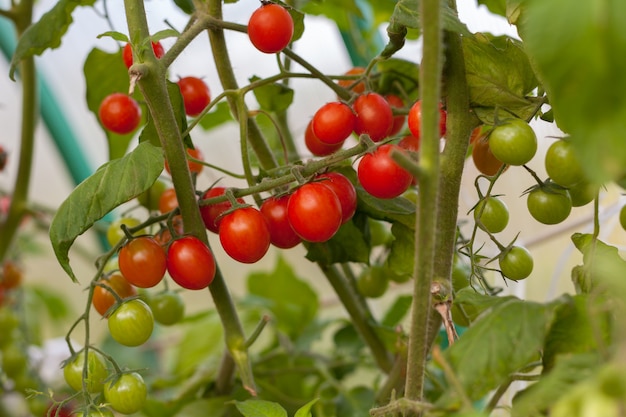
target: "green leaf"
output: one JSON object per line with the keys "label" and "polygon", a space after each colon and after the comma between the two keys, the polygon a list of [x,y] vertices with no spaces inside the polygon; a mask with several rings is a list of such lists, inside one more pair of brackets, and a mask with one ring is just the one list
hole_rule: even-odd
{"label": "green leaf", "polygon": [[33,301],[35,301],[37,305],[45,307],[48,316],[54,321],[58,321],[60,322],[69,317],[72,313],[71,307],[68,303],[65,296],[53,291],[49,288],[38,285],[29,287],[29,293],[32,294]]}
{"label": "green leaf", "polygon": [[574,268],[572,272],[574,283],[579,291],[586,293],[598,288],[602,288],[616,276],[620,277],[626,275],[626,262],[621,257],[616,247],[608,245],[588,234],[577,233],[572,236],[572,240],[577,249],[583,254],[583,264]]}
{"label": "green leaf", "polygon": [[297,277],[291,267],[283,258],[279,256],[275,268],[271,273],[263,272],[256,272],[249,275],[247,281],[247,287],[250,294],[260,297],[267,301],[268,305],[276,320],[276,326],[294,339],[303,332],[304,328],[313,321],[317,313],[319,305],[318,297],[314,290],[304,281]]}
{"label": "green leaf", "polygon": [[[86,85],[86,92],[87,106],[99,122],[98,112],[101,102],[109,95],[113,93],[120,92],[127,93],[129,86],[129,80],[128,71],[123,62],[121,50],[115,53],[108,53],[96,48],[89,53],[86,59],[84,66],[84,70]],[[134,137],[134,133],[124,135],[120,135],[110,132],[103,128],[108,140],[109,150],[109,159],[115,159],[119,158],[125,154],[131,141]],[[148,112],[144,106],[142,106],[142,123],[144,123]],[[141,102],[139,93],[136,88],[134,98]]]}
{"label": "green leaf", "polygon": [[307,249],[306,258],[313,262],[317,262],[323,265],[328,265],[340,262],[358,262],[369,263],[370,248],[368,240],[363,232],[363,228],[357,227],[356,222],[360,219],[365,219],[365,217],[358,217],[343,224],[335,235],[328,241],[321,243],[311,243],[306,245]]}
{"label": "green leaf", "polygon": [[483,5],[487,7],[491,13],[497,14],[501,16],[506,16],[507,4],[507,0],[477,0],[478,5]]}
{"label": "green leaf", "polygon": [[111,161],[103,165],[92,175],[79,184],[70,195],[60,206],[51,222],[49,234],[55,254],[61,265],[75,282],[76,278],[70,266],[68,254],[72,244],[77,237],[86,231],[98,220],[115,208],[144,192],[150,187],[162,172],[164,163],[161,150],[147,143],[138,145],[132,152],[122,158]]}
{"label": "green leaf", "polygon": [[35,55],[40,55],[48,49],[54,49],[61,45],[62,38],[73,21],[72,14],[75,8],[79,6],[90,6],[94,4],[96,0],[60,0],[36,22],[29,26],[19,39],[10,66],[10,78],[14,81],[14,73],[20,61]]}
{"label": "green leaf", "polygon": [[[512,298],[492,308],[489,313],[481,316],[444,354],[455,373],[461,386],[472,401],[481,399],[490,391],[502,383],[513,373],[518,371],[538,357],[547,333],[554,321],[556,303],[545,305]],[[450,406],[459,402],[458,393],[455,388],[449,388],[437,402],[440,406]]]}
{"label": "green leaf", "polygon": [[380,77],[376,87],[376,91],[382,94],[393,93],[402,96],[407,93],[413,99],[417,99],[418,95],[419,77],[419,66],[413,62],[396,58],[391,58],[378,62],[376,70]]}
{"label": "green leaf", "polygon": [[129,40],[126,34],[120,32],[114,31],[107,31],[97,36],[98,39],[105,37],[111,37],[111,38],[120,42],[128,43],[130,41]]}
{"label": "green leaf", "polygon": [[313,406],[318,400],[319,399],[313,399],[299,409],[297,411],[294,416],[295,417],[311,417],[311,410]]}
{"label": "green leaf", "polygon": [[174,0],[174,3],[185,13],[189,15],[193,13],[195,9],[195,7],[192,0]]}
{"label": "green leaf", "polygon": [[415,231],[400,223],[393,223],[391,230],[394,240],[392,241],[389,255],[386,261],[386,266],[397,274],[400,275],[412,275],[414,267],[415,249]]}
{"label": "green leaf", "polygon": [[199,124],[203,129],[208,130],[212,129],[227,122],[234,120],[228,104],[226,101],[220,101],[213,109],[204,116],[202,118],[199,123]]}
{"label": "green leaf", "polygon": [[512,115],[525,119],[531,119],[538,107],[538,99],[526,97],[536,88],[538,83],[521,43],[507,36],[501,36],[495,37],[488,34],[477,34],[473,36],[463,38],[463,49],[465,57],[467,82],[470,92],[471,105],[483,123],[494,124],[496,108],[501,111],[498,117],[503,119]]}
{"label": "green leaf", "polygon": [[235,404],[240,413],[245,417],[287,417],[287,411],[277,403],[263,400],[247,400],[245,401],[235,401]]}
{"label": "green leaf", "polygon": [[151,35],[150,38],[151,42],[158,42],[161,40],[169,38],[177,38],[180,36],[180,32],[176,30],[172,29],[166,29],[157,32]]}
{"label": "green leaf", "polygon": [[[252,90],[258,102],[262,109],[269,112],[279,112],[284,111],[290,106],[293,101],[294,91],[286,85],[281,82],[277,82],[279,83],[265,84]],[[255,82],[261,79],[261,78],[254,76],[249,79],[251,83]]]}
{"label": "green leaf", "polygon": [[411,308],[413,297],[410,295],[400,295],[389,308],[383,317],[380,324],[389,327],[393,327],[399,324],[404,318]]}
{"label": "green leaf", "polygon": [[[213,310],[206,314],[202,315],[195,320],[186,323],[184,335],[177,343],[177,347],[172,364],[174,374],[184,380],[189,384],[197,384],[201,387],[214,378],[214,369],[217,369],[217,365],[220,357],[223,351],[223,331],[219,317]],[[210,364],[214,363],[216,368],[207,367],[206,363]]]}
{"label": "green leaf", "polygon": [[468,316],[470,322],[474,321],[484,311],[497,306],[508,301],[516,299],[514,296],[492,296],[479,293],[471,287],[466,287],[457,292],[456,292],[453,303],[457,305],[461,305]]}
{"label": "green leaf", "polygon": [[416,207],[414,203],[403,197],[399,197],[392,199],[379,199],[372,196],[363,189],[360,185],[356,185],[355,188],[357,192],[358,206],[357,210],[377,220],[381,220],[394,223],[399,223],[411,229],[415,230],[415,215]]}
{"label": "green leaf", "polygon": [[[420,27],[419,11],[419,0],[400,0],[397,3],[391,18],[390,24],[401,25],[410,28],[414,28],[416,29]],[[445,2],[441,2],[442,23],[445,30],[456,32],[467,36],[471,34],[465,25],[459,19],[455,11]]]}
{"label": "green leaf", "polygon": [[573,8],[568,0],[528,0],[523,3],[518,29],[550,100],[556,122],[563,131],[571,135],[571,140],[580,156],[584,157],[586,173],[593,182],[601,182],[622,177],[626,172],[626,147],[623,142],[626,129],[626,80],[626,55],[618,52],[626,50],[626,1],[585,1]]}

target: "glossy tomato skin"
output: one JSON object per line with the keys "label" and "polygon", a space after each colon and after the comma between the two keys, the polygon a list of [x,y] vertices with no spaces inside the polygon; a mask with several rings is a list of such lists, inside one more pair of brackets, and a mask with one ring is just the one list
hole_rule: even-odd
{"label": "glossy tomato skin", "polygon": [[330,145],[342,144],[355,129],[356,121],[356,116],[350,106],[342,102],[331,102],[327,103],[317,110],[312,119],[312,127],[314,135],[323,143]]}
{"label": "glossy tomato skin", "polygon": [[[124,63],[128,69],[133,63],[133,56],[132,49],[131,45],[128,43],[124,46],[122,54]],[[156,58],[159,59],[164,55],[164,48],[160,42],[151,42],[153,52]]]}
{"label": "glossy tomato skin", "polygon": [[[337,81],[337,84],[344,88],[349,89],[354,93],[358,94],[362,94],[365,90],[365,83],[362,81],[356,82],[356,80],[350,79],[342,79]],[[354,67],[344,73],[344,75],[349,76],[355,76],[364,74],[366,68],[362,67]]]}
{"label": "glossy tomato skin", "polygon": [[184,301],[178,292],[170,291],[163,291],[149,297],[148,304],[152,311],[155,321],[166,326],[172,325],[180,321],[184,317],[185,309]]}
{"label": "glossy tomato skin", "polygon": [[161,246],[154,238],[147,236],[134,238],[121,248],[118,259],[120,272],[133,285],[140,288],[150,288],[160,283],[164,276],[166,269],[166,257],[165,252]]}
{"label": "glossy tomato skin", "polygon": [[583,167],[570,141],[561,139],[551,144],[546,153],[545,158],[545,164],[546,172],[553,182],[564,187],[570,187],[586,179],[585,178]]}
{"label": "glossy tomato skin", "polygon": [[359,293],[365,297],[370,298],[378,298],[384,295],[389,285],[389,271],[382,265],[372,265],[372,266],[365,268],[360,274],[356,282]]}
{"label": "glossy tomato skin", "polygon": [[271,240],[269,227],[262,213],[258,210],[252,207],[245,207],[236,210],[224,216],[219,227],[219,237],[223,248],[230,257],[242,263],[254,263],[261,259],[269,249]]}
{"label": "glossy tomato skin", "polygon": [[502,274],[507,278],[514,280],[521,280],[527,278],[531,273],[534,266],[534,262],[532,256],[528,250],[521,246],[514,246],[509,249],[504,251],[499,257],[499,264]]}
{"label": "glossy tomato skin", "polygon": [[156,180],[152,186],[147,190],[141,194],[137,197],[137,201],[144,207],[150,211],[154,211],[159,209],[159,201],[162,194],[166,188],[166,184],[160,180]]}
{"label": "glossy tomato skin", "polygon": [[170,212],[178,208],[177,196],[174,188],[168,188],[161,193],[158,204],[158,209],[160,213],[165,214]]}
{"label": "glossy tomato skin", "polygon": [[[119,241],[126,237],[126,235],[121,226],[124,225],[128,228],[133,228],[139,225],[141,223],[138,219],[131,217],[123,217],[113,221],[107,229],[107,241],[112,247],[119,243]],[[135,232],[136,235],[142,232]]]}
{"label": "glossy tomato skin", "polygon": [[[91,349],[87,353],[87,377],[85,380],[85,388],[90,393],[98,393],[102,391],[105,379],[109,376],[105,358],[99,353]],[[69,386],[76,391],[83,391],[83,373],[85,357],[85,351],[83,350],[63,366],[64,379]]]}
{"label": "glossy tomato skin", "polygon": [[[204,156],[199,148],[186,148],[187,155],[192,158],[199,161],[204,161]],[[202,163],[198,162],[188,159],[188,165],[190,172],[198,174],[203,171],[204,166]],[[165,164],[165,168],[167,172],[171,174],[170,168],[168,163],[166,159]]]}
{"label": "glossy tomato skin", "polygon": [[167,270],[174,281],[179,285],[184,288],[192,290],[199,290],[205,288],[213,281],[216,271],[216,266],[213,254],[206,244],[199,239],[193,236],[185,236],[173,241],[168,248],[167,255]]}
{"label": "glossy tomato skin", "polygon": [[294,30],[294,25],[292,17],[285,8],[277,4],[267,3],[254,11],[249,20],[248,25],[248,36],[253,45],[260,51],[266,53],[276,53],[282,51],[290,43]]}
{"label": "glossy tomato skin", "polygon": [[[417,100],[410,109],[408,116],[408,125],[412,135],[416,137],[421,138],[421,100]],[[439,133],[440,137],[444,137],[446,132],[446,124],[447,114],[440,102],[439,107]]]}
{"label": "glossy tomato skin", "polygon": [[206,107],[210,102],[211,97],[210,90],[206,83],[202,79],[192,76],[188,76],[180,79],[177,83],[180,89],[185,109],[186,114],[193,117],[199,115]]}
{"label": "glossy tomato skin", "polygon": [[295,232],[289,223],[287,212],[287,208],[289,199],[289,195],[273,196],[265,200],[260,207],[260,211],[266,219],[270,233],[270,241],[272,245],[282,249],[288,249],[294,247],[300,243],[301,239]]}
{"label": "glossy tomato skin", "polygon": [[109,288],[109,290],[99,285],[95,286],[92,300],[92,304],[98,313],[103,317],[107,317],[107,311],[115,304],[116,300],[114,296],[111,292],[112,290],[116,294],[123,300],[137,295],[137,289],[128,282],[124,276],[118,273],[113,273],[112,275],[99,279],[97,283]]}
{"label": "glossy tomato skin", "polygon": [[494,156],[502,162],[508,165],[520,166],[529,162],[533,157],[537,150],[537,138],[533,130],[528,123],[520,119],[512,118],[504,121],[493,129],[489,134],[489,146]]}
{"label": "glossy tomato skin", "polygon": [[[406,121],[406,115],[403,114],[393,115],[393,121],[392,126],[389,132],[388,131],[388,136],[393,136],[399,133],[402,129]],[[403,108],[405,104],[403,100],[399,96],[392,94],[388,94],[384,97],[392,108]]]}
{"label": "glossy tomato skin", "polygon": [[132,414],[141,410],[146,402],[147,396],[147,387],[141,375],[135,372],[122,374],[118,379],[114,379],[106,383],[104,389],[104,397],[106,401],[112,409],[122,414]]}
{"label": "glossy tomato skin", "polygon": [[329,187],[337,196],[341,205],[342,211],[342,224],[343,224],[350,220],[356,211],[357,205],[357,196],[355,187],[346,176],[338,172],[327,172],[317,176],[316,179],[323,181],[323,184]]}
{"label": "glossy tomato skin", "polygon": [[98,113],[100,121],[106,130],[119,134],[127,134],[133,132],[138,126],[141,120],[141,110],[137,102],[131,97],[122,93],[113,93],[105,98],[100,105]]}
{"label": "glossy tomato skin", "polygon": [[374,142],[380,141],[388,136],[393,124],[393,114],[389,102],[382,96],[376,93],[368,93],[359,96],[354,102],[352,107],[356,115],[356,120],[354,128],[355,133],[359,135],[367,133]]}
{"label": "glossy tomato skin", "polygon": [[552,186],[537,187],[528,193],[527,202],[527,207],[532,217],[541,223],[551,225],[560,223],[568,217],[572,208],[572,201],[569,192],[565,189]]}
{"label": "glossy tomato skin", "polygon": [[308,124],[305,133],[305,144],[308,150],[315,156],[326,156],[331,154],[337,151],[343,147],[343,141],[333,145],[327,144],[323,142],[317,137],[313,131],[312,124],[312,119]]}
{"label": "glossy tomato skin", "polygon": [[[218,233],[220,223],[222,220],[223,213],[231,208],[232,204],[227,200],[222,202],[214,204],[200,206],[200,211],[202,219],[207,229],[214,233]],[[213,187],[208,190],[202,195],[202,199],[207,199],[224,195],[226,188],[224,187]],[[245,203],[242,198],[237,198],[237,202],[241,204]]]}
{"label": "glossy tomato skin", "polygon": [[385,199],[395,198],[405,192],[411,184],[413,177],[410,173],[396,163],[391,157],[391,151],[396,150],[402,152],[403,150],[398,145],[388,144],[384,144],[377,148],[374,152],[364,155],[359,164],[357,173],[359,181],[365,190],[374,197]]}
{"label": "glossy tomato skin", "polygon": [[482,174],[488,176],[494,176],[505,164],[496,158],[491,151],[487,137],[487,133],[484,133],[482,126],[477,126],[472,132],[470,140],[472,148],[472,159],[478,171]]}
{"label": "glossy tomato skin", "polygon": [[330,239],[337,231],[341,225],[342,217],[341,204],[334,191],[321,182],[312,182],[303,185],[296,190],[291,196],[288,202],[287,213],[289,222],[296,233],[304,240],[311,242],[324,242]]}
{"label": "glossy tomato skin", "polygon": [[505,229],[509,220],[509,212],[505,203],[497,197],[489,196],[479,202],[474,209],[474,218],[480,228],[491,233],[498,233]]}
{"label": "glossy tomato skin", "polygon": [[152,312],[145,302],[139,299],[132,299],[121,304],[114,310],[108,319],[108,328],[112,338],[122,345],[132,347],[141,345],[149,339],[152,333],[154,326],[154,320]]}

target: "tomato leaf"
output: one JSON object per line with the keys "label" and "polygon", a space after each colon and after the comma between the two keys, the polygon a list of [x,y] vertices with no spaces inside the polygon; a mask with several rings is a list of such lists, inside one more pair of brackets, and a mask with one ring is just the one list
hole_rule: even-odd
{"label": "tomato leaf", "polygon": [[[397,2],[391,18],[390,25],[401,25],[406,27],[415,29],[420,28],[419,7],[419,0],[401,0]],[[445,30],[456,32],[466,36],[471,35],[465,24],[460,21],[456,12],[445,2],[441,2],[442,23]]]}
{"label": "tomato leaf", "polygon": [[379,199],[372,196],[363,189],[360,185],[356,185],[355,188],[357,192],[358,204],[357,210],[368,215],[377,220],[381,220],[394,223],[399,223],[411,229],[415,229],[415,213],[416,207],[414,203],[403,197],[399,197],[392,199]]}
{"label": "tomato leaf", "polygon": [[356,262],[369,263],[370,247],[362,228],[357,227],[354,221],[350,221],[342,225],[336,234],[329,240],[323,243],[307,244],[308,252],[306,258],[313,262],[317,262],[323,265],[329,265],[333,263],[344,262]]}
{"label": "tomato leaf", "polygon": [[120,32],[114,31],[107,31],[97,36],[98,39],[105,37],[111,37],[111,38],[120,42],[128,43],[130,41],[129,40],[126,34]]}
{"label": "tomato leaf", "polygon": [[213,107],[212,110],[202,117],[199,124],[203,129],[208,130],[212,129],[224,123],[234,120],[231,113],[229,105],[226,101],[221,101]]}
{"label": "tomato leaf", "polygon": [[280,256],[272,273],[256,272],[249,275],[247,281],[247,286],[249,293],[268,301],[268,307],[275,317],[277,327],[286,333],[294,340],[303,332],[305,327],[311,323],[316,316],[319,306],[318,296],[309,284],[299,278],[288,263]]}
{"label": "tomato leaf", "polygon": [[163,158],[161,150],[147,143],[143,143],[123,158],[110,161],[99,168],[95,173],[79,184],[64,202],[60,206],[51,222],[49,234],[55,254],[62,267],[75,282],[76,278],[69,264],[68,252],[75,239],[89,229],[93,224],[119,205],[137,196],[149,188],[159,176],[163,169]]}
{"label": "tomato leaf", "polygon": [[[419,67],[416,63],[401,59],[395,58],[390,58],[378,63],[375,70],[381,75],[378,81],[378,86],[374,89],[381,94],[392,93],[402,96],[406,93],[413,99],[417,99],[419,82]],[[411,103],[404,103],[408,105]]]}
{"label": "tomato leaf", "polygon": [[506,12],[507,0],[479,0],[476,2],[480,5],[483,5],[487,7],[491,13],[497,14],[501,16],[506,16]]}
{"label": "tomato leaf", "polygon": [[202,314],[191,319],[187,318],[185,322],[186,326],[184,333],[177,346],[172,363],[172,373],[186,382],[177,387],[181,392],[190,392],[192,386],[203,387],[215,378],[216,367],[207,366],[212,363],[208,358],[218,358],[223,349],[223,330],[219,317],[215,311],[210,311],[206,314]]}
{"label": "tomato leaf", "polygon": [[393,327],[399,324],[404,318],[411,308],[413,296],[409,295],[402,295],[397,298],[385,313],[381,321],[381,325],[389,327]]}
{"label": "tomato leaf", "polygon": [[245,417],[288,417],[286,410],[277,403],[263,400],[247,400],[245,401],[235,401],[235,405],[239,412]]}
{"label": "tomato leaf", "polygon": [[[88,55],[84,65],[84,71],[86,83],[86,92],[87,106],[99,122],[98,112],[101,102],[109,95],[116,92],[127,92],[129,87],[129,80],[128,71],[123,62],[121,50],[116,53],[108,53],[95,48]],[[103,128],[107,138],[109,147],[109,159],[115,159],[119,158],[125,154],[131,141],[134,137],[134,133],[121,135],[110,132]],[[146,107],[142,105],[142,120],[140,124],[144,124],[148,113]],[[137,88],[133,97],[140,103],[142,102],[140,93]]]}
{"label": "tomato leaf", "polygon": [[[262,109],[269,112],[278,112],[285,111],[290,106],[293,101],[294,91],[283,83],[274,83],[270,84],[265,84],[253,90],[255,96]],[[250,78],[250,83],[252,83],[261,79],[256,76]]]}
{"label": "tomato leaf", "polygon": [[10,78],[14,81],[14,74],[20,61],[35,55],[40,55],[48,49],[54,49],[61,45],[62,38],[73,21],[72,14],[75,8],[79,6],[92,6],[96,0],[60,0],[36,22],[29,26],[19,39],[10,66]]}
{"label": "tomato leaf", "polygon": [[311,417],[311,410],[313,406],[318,400],[319,399],[313,399],[303,406],[297,410],[297,411],[294,416],[295,417]]}
{"label": "tomato leaf", "polygon": [[[561,129],[571,135],[571,139],[580,156],[584,158],[586,173],[592,181],[601,182],[626,176],[626,148],[624,144],[624,132],[626,128],[626,96],[621,92],[626,91],[626,56],[615,52],[626,50],[626,2],[615,1],[605,2],[583,2],[580,7],[571,7],[571,3],[566,0],[526,1],[518,25],[519,31],[550,99],[556,122]],[[554,36],[558,32],[562,36]]]}

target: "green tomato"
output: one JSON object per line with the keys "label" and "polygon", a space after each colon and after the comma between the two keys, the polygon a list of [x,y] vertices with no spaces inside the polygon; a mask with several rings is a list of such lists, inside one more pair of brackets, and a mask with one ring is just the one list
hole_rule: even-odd
{"label": "green tomato", "polygon": [[500,270],[505,277],[512,280],[521,280],[527,278],[531,273],[534,266],[534,262],[532,256],[528,250],[521,246],[513,246],[500,254],[499,259]]}
{"label": "green tomato", "polygon": [[459,291],[465,287],[469,286],[469,280],[471,273],[471,267],[465,262],[459,259],[456,255],[454,262],[451,275],[453,288],[455,292]]}
{"label": "green tomato", "polygon": [[546,172],[553,182],[564,187],[569,187],[584,180],[585,177],[582,165],[570,141],[566,140],[556,140],[548,149],[545,156],[545,164]]}
{"label": "green tomato", "polygon": [[184,301],[178,292],[168,291],[161,292],[149,297],[148,304],[153,313],[155,321],[163,325],[172,325],[180,321],[184,317],[185,307]]}
{"label": "green tomato", "polygon": [[152,312],[146,303],[138,299],[133,299],[123,303],[113,311],[108,320],[108,327],[112,338],[122,345],[133,347],[138,346],[146,342],[150,337],[152,333],[154,325],[154,318]]}
{"label": "green tomato", "polygon": [[505,203],[499,198],[492,196],[488,196],[479,202],[474,209],[474,218],[480,228],[493,234],[503,231],[509,222],[509,212]]}
{"label": "green tomato", "polygon": [[583,180],[583,181],[573,185],[568,188],[573,207],[580,207],[585,205],[589,203],[594,200],[598,192],[600,187],[597,185]]}
{"label": "green tomato", "polygon": [[388,228],[387,223],[373,219],[368,217],[368,221],[370,237],[370,243],[371,247],[382,246],[388,244],[393,238],[393,237]]}
{"label": "green tomato", "polygon": [[[107,241],[111,246],[115,246],[119,242],[125,237],[124,231],[122,230],[121,226],[124,225],[128,228],[132,228],[137,226],[141,223],[138,219],[130,217],[123,217],[112,222],[107,230]],[[136,235],[143,233],[144,232],[137,232],[133,234]]]}
{"label": "green tomato", "polygon": [[357,289],[364,297],[373,298],[381,297],[387,290],[389,282],[389,277],[387,273],[387,269],[382,265],[375,265],[364,269],[357,279]]}
{"label": "green tomato", "polygon": [[141,410],[146,402],[147,396],[147,387],[141,375],[135,372],[122,374],[119,378],[107,382],[104,387],[104,398],[113,410],[123,414],[132,414]]}
{"label": "green tomato", "polygon": [[137,198],[139,204],[151,211],[157,211],[159,208],[159,201],[162,194],[168,186],[162,181],[157,179],[149,189],[141,194]]}
{"label": "green tomato", "polygon": [[505,164],[519,166],[528,163],[534,156],[537,150],[537,138],[533,130],[528,123],[520,119],[508,119],[493,128],[488,138],[490,150],[496,158]]}
{"label": "green tomato", "polygon": [[23,373],[26,369],[28,362],[25,351],[18,344],[14,343],[6,346],[0,351],[1,359],[1,369],[8,378],[14,379]]}
{"label": "green tomato", "polygon": [[534,189],[528,194],[527,201],[527,207],[532,217],[541,223],[549,225],[557,224],[565,220],[571,212],[572,206],[572,202],[569,193],[566,189],[559,188],[552,186],[542,186]]}
{"label": "green tomato", "polygon": [[[102,355],[93,350],[89,350],[87,361],[87,377],[85,381],[85,388],[90,393],[98,393],[102,391],[105,379],[109,376],[106,362]],[[76,391],[83,391],[83,372],[85,360],[85,353],[84,349],[68,361],[63,368],[64,377],[67,384]]]}

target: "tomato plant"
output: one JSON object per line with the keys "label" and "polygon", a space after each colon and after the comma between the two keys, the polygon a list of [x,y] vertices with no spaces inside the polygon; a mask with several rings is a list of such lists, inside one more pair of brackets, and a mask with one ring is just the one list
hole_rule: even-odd
{"label": "tomato plant", "polygon": [[377,142],[387,137],[393,126],[394,120],[390,104],[384,97],[376,93],[367,93],[357,97],[352,106],[356,117],[354,128],[355,133],[359,135],[364,134],[368,134],[373,141]]}
{"label": "tomato plant", "polygon": [[490,142],[480,132],[480,126],[474,130],[472,137],[474,139],[472,142],[472,160],[478,171],[487,176],[493,176],[497,174],[500,169],[504,166],[506,167],[504,163],[495,157],[490,147]]}
{"label": "tomato plant", "polygon": [[[128,42],[123,48],[122,55],[124,63],[127,68],[131,67],[133,63],[133,53],[131,45]],[[163,47],[160,42],[151,42],[152,49],[154,54],[157,59],[159,59],[163,56],[165,52]]]}
{"label": "tomato plant", "polygon": [[159,198],[158,211],[163,214],[168,213],[178,208],[178,201],[175,189],[173,188],[168,188],[162,192]]}
{"label": "tomato plant", "polygon": [[539,186],[528,192],[527,203],[527,209],[534,219],[544,224],[551,225],[560,223],[568,217],[572,208],[572,202],[568,190],[557,186]]}
{"label": "tomato plant", "polygon": [[340,202],[342,213],[342,224],[345,223],[351,219],[356,211],[357,205],[357,196],[355,187],[346,176],[338,172],[327,172],[317,176],[316,179],[323,181],[323,184],[329,187],[336,195]]}
{"label": "tomato plant", "polygon": [[[341,79],[336,82],[344,88],[349,89],[356,94],[362,94],[365,90],[366,87],[364,81],[356,81],[352,79]],[[365,68],[357,66],[350,69],[344,73],[344,76],[357,76],[365,74]]]}
{"label": "tomato plant", "polygon": [[92,303],[95,309],[101,316],[106,317],[109,310],[116,302],[116,298],[113,294],[117,295],[122,300],[132,297],[137,296],[137,289],[128,282],[124,276],[118,273],[114,273],[98,280],[94,288]]}
{"label": "tomato plant", "polygon": [[127,134],[133,132],[138,126],[141,120],[141,110],[137,102],[131,97],[122,93],[113,93],[105,98],[100,105],[98,113],[100,121],[106,129],[118,134]]}
{"label": "tomato plant", "polygon": [[323,143],[329,145],[335,145],[342,144],[355,129],[356,121],[356,116],[350,106],[342,102],[332,102],[327,103],[317,110],[312,119],[312,126],[313,134]]}
{"label": "tomato plant", "polygon": [[[106,237],[109,245],[114,246],[118,244],[122,239],[126,238],[126,234],[121,226],[125,226],[127,228],[133,228],[140,225],[141,222],[136,218],[132,217],[122,217],[111,222],[111,223],[107,229]],[[138,231],[133,234],[141,234],[141,231]]]}
{"label": "tomato plant", "polygon": [[105,379],[109,376],[106,362],[102,355],[91,349],[87,352],[87,368],[86,379],[84,376],[85,354],[84,350],[69,359],[63,368],[64,377],[67,384],[76,391],[82,391],[84,386],[88,393],[98,393],[102,391]]}
{"label": "tomato plant", "polygon": [[[389,132],[388,131],[388,136],[394,136],[400,132],[404,126],[406,119],[406,115],[402,114],[394,114],[392,126]],[[394,109],[402,109],[405,105],[404,100],[400,97],[394,94],[386,94],[385,98],[393,110]]]}
{"label": "tomato plant", "polygon": [[[342,214],[341,203],[333,190],[321,182],[312,182],[300,186],[289,198],[287,209],[287,214],[289,222],[295,232],[304,240],[311,242],[324,242],[330,239],[338,230],[342,221]],[[315,222],[310,220],[315,218]]]}
{"label": "tomato plant", "polygon": [[377,198],[388,199],[399,196],[407,190],[413,180],[413,176],[407,171],[395,162],[391,157],[391,151],[403,152],[399,145],[385,144],[377,148],[374,152],[367,154],[360,160],[358,168],[358,178],[360,183],[367,192]]}
{"label": "tomato plant", "polygon": [[237,209],[230,213],[226,214],[220,222],[219,231],[219,237],[223,248],[228,255],[239,262],[246,263],[255,263],[263,257],[269,248],[270,244],[270,230],[263,214],[258,210],[252,207],[246,207]]}
{"label": "tomato plant", "polygon": [[142,288],[149,288],[155,286],[163,279],[166,268],[166,257],[165,252],[161,246],[154,238],[147,236],[143,236],[131,240],[120,249],[119,256],[119,267],[122,274],[132,285]]}
{"label": "tomato plant", "polygon": [[[408,114],[408,125],[412,135],[419,138],[421,137],[421,121],[422,117],[421,112],[421,100],[417,100],[411,107]],[[439,136],[444,137],[446,133],[446,126],[447,114],[440,103],[439,108]]]}
{"label": "tomato plant", "polygon": [[498,258],[501,271],[504,276],[512,280],[521,280],[527,278],[532,272],[534,265],[533,257],[527,249],[522,246],[514,246],[503,251]]}
{"label": "tomato plant", "polygon": [[509,212],[505,203],[497,197],[489,196],[480,201],[474,208],[474,218],[480,228],[489,232],[490,233],[498,233],[505,229],[509,220]]}
{"label": "tomato plant", "polygon": [[191,76],[180,78],[177,83],[180,89],[185,109],[186,114],[190,116],[198,116],[206,107],[210,103],[211,97],[209,88],[203,80],[199,78]]}
{"label": "tomato plant", "polygon": [[284,195],[280,196],[272,196],[263,201],[260,211],[264,216],[268,226],[270,235],[270,243],[279,248],[286,249],[294,247],[300,243],[301,239],[295,232],[291,226],[288,219],[287,211],[289,195]]}
{"label": "tomato plant", "polygon": [[326,156],[331,154],[342,148],[344,142],[340,142],[332,145],[327,144],[323,142],[317,137],[313,131],[312,124],[312,119],[307,125],[304,136],[306,148],[315,156]]}
{"label": "tomato plant", "polygon": [[213,281],[216,271],[216,264],[211,250],[200,240],[193,236],[185,236],[173,241],[169,246],[167,252],[167,271],[175,282],[182,287],[187,289],[196,290],[205,288]]}
{"label": "tomato plant", "polygon": [[509,165],[523,165],[529,162],[534,156],[537,150],[537,139],[533,129],[524,120],[512,118],[504,121],[492,129],[488,137],[489,147],[494,156],[503,163]]}
{"label": "tomato plant", "polygon": [[384,295],[389,285],[389,274],[385,267],[381,265],[372,265],[372,266],[365,268],[358,277],[357,282],[357,289],[364,297],[373,298],[378,298]]}
{"label": "tomato plant", "polygon": [[[200,206],[200,213],[205,226],[209,230],[215,233],[218,233],[223,214],[232,207],[232,203],[227,200],[219,203],[203,205]],[[207,199],[224,195],[226,191],[226,187],[213,187],[204,192],[201,199]],[[240,204],[245,204],[244,200],[240,197],[235,200]]]}
{"label": "tomato plant", "polygon": [[165,291],[152,295],[148,299],[148,304],[152,312],[156,322],[166,326],[172,325],[179,322],[184,317],[185,311],[185,305],[182,298],[178,292],[170,291]]}
{"label": "tomato plant", "polygon": [[294,25],[292,17],[286,9],[279,5],[271,3],[266,3],[252,13],[248,23],[248,36],[253,45],[260,51],[266,53],[276,53],[282,51],[290,43],[294,30]]}
{"label": "tomato plant", "polygon": [[123,345],[131,347],[142,345],[149,339],[152,334],[154,323],[153,315],[150,309],[146,303],[139,299],[132,299],[121,304],[113,311],[108,319],[108,328],[111,335],[114,340]]}
{"label": "tomato plant", "polygon": [[[188,157],[188,165],[190,172],[198,174],[203,171],[204,165],[200,163],[204,161],[204,157],[200,149],[196,148],[187,148],[186,150]],[[165,168],[168,173],[171,173],[169,165],[166,159],[165,164]],[[194,159],[200,162],[197,162],[191,159]]]}
{"label": "tomato plant", "polygon": [[104,391],[104,398],[113,410],[123,414],[132,414],[141,410],[146,402],[147,396],[147,388],[143,379],[139,373],[133,372],[131,373],[125,373],[117,377],[105,384]]}

